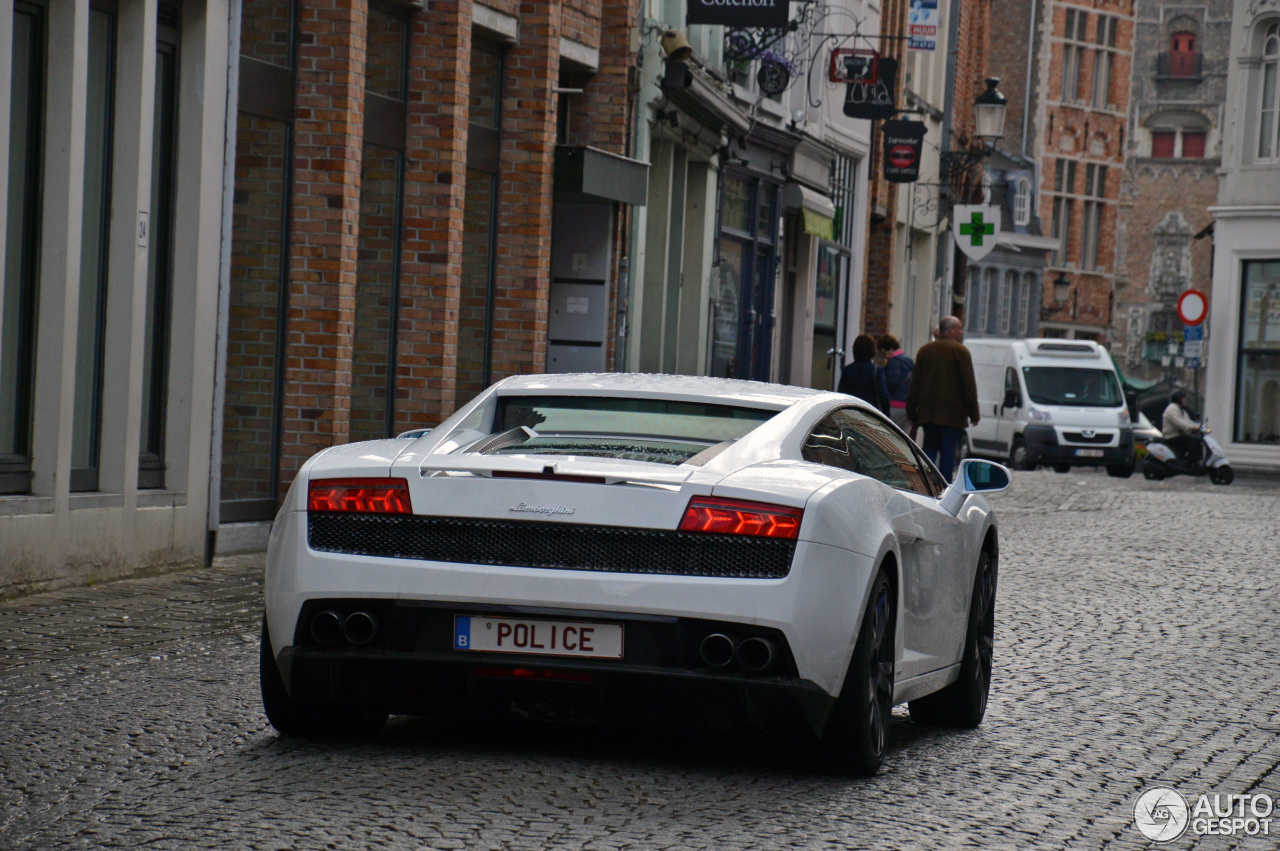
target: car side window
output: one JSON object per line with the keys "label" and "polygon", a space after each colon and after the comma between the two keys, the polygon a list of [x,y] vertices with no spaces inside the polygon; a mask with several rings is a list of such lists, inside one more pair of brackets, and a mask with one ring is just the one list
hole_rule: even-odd
{"label": "car side window", "polygon": [[843,408],[831,413],[817,425],[804,445],[803,457],[807,460],[867,475],[893,487],[931,496],[935,495],[926,467],[922,466],[910,441],[898,431],[872,414],[856,408]]}
{"label": "car side window", "polygon": [[802,448],[802,457],[807,461],[853,472],[862,472],[858,465],[858,456],[846,442],[846,438],[838,418],[841,411],[836,411],[823,418],[813,429]]}

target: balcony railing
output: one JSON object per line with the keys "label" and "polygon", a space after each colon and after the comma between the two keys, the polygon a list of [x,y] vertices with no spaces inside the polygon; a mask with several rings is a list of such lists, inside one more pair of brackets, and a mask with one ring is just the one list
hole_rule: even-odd
{"label": "balcony railing", "polygon": [[1182,79],[1198,79],[1202,78],[1203,55],[1198,52],[1193,53],[1181,52],[1162,52],[1157,57],[1157,76],[1161,78]]}

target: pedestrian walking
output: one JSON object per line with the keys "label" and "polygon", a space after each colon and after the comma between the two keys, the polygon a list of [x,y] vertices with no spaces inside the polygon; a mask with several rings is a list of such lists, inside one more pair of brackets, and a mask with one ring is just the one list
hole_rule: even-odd
{"label": "pedestrian walking", "polygon": [[872,404],[884,414],[889,415],[890,409],[890,397],[884,369],[873,362],[876,352],[876,342],[871,336],[864,334],[858,336],[853,343],[853,360],[843,368],[838,387],[839,392],[858,397]]}
{"label": "pedestrian walking", "polygon": [[890,403],[890,415],[895,424],[904,430],[908,430],[906,410],[906,404],[914,368],[914,361],[906,355],[896,337],[886,334],[877,339],[877,348],[884,361],[884,368]]}
{"label": "pedestrian walking", "polygon": [[963,343],[963,324],[954,315],[942,318],[939,326],[940,338],[922,347],[916,357],[912,380],[908,393],[906,413],[909,421],[923,428],[923,450],[950,482],[955,470],[957,448],[963,431],[980,420],[975,377],[970,353]]}

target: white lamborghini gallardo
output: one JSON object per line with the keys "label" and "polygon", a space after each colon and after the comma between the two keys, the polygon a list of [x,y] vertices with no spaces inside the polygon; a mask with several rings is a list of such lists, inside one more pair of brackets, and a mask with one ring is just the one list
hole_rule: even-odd
{"label": "white lamborghini gallardo", "polygon": [[299,472],[272,528],[266,579],[260,680],[267,717],[282,734],[376,733],[390,714],[469,713],[516,707],[576,706],[622,715],[641,705],[730,713],[797,731],[840,770],[871,775],[884,758],[891,707],[906,701],[917,723],[973,727],[983,718],[990,682],[998,553],[996,519],[981,493],[1007,488],[1009,472],[990,461],[966,460],[950,486],[911,440],[870,406],[842,394],[736,380],[654,375],[528,375],[499,382],[429,432],[333,447],[316,454]]}

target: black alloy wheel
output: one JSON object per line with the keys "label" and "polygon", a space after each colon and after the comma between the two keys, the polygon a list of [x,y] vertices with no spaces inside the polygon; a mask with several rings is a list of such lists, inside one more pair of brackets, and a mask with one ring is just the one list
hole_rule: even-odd
{"label": "black alloy wheel", "polygon": [[828,721],[820,742],[820,755],[833,771],[865,777],[873,776],[880,768],[887,750],[893,701],[895,654],[896,594],[886,572],[881,568],[875,580],[844,686]]}
{"label": "black alloy wheel", "polygon": [[1161,463],[1149,457],[1144,463],[1143,468],[1143,475],[1146,480],[1153,481],[1158,481],[1165,478]]}
{"label": "black alloy wheel", "polygon": [[1216,485],[1228,485],[1232,483],[1234,479],[1234,470],[1228,465],[1209,468],[1209,477],[1212,483]]}
{"label": "black alloy wheel", "polygon": [[909,702],[909,709],[913,721],[920,725],[972,729],[978,727],[982,722],[987,705],[992,677],[994,638],[994,610],[997,581],[997,567],[990,553],[984,550],[978,561],[959,678],[956,682],[935,693]]}

